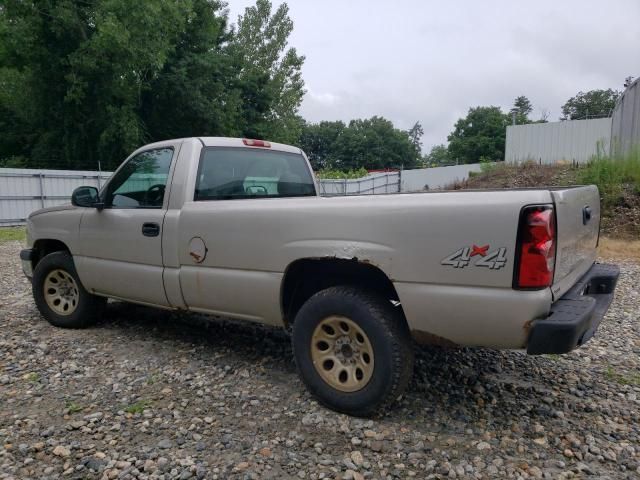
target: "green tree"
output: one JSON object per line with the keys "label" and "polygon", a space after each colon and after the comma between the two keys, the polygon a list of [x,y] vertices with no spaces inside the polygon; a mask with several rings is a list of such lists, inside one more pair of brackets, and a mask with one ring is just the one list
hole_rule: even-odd
{"label": "green tree", "polygon": [[408,168],[417,166],[420,162],[420,155],[407,132],[394,127],[391,121],[375,116],[369,119],[363,119],[351,120],[348,126],[336,140],[330,160],[330,168],[345,170],[357,169],[363,167],[367,169],[400,168]]}
{"label": "green tree", "polygon": [[570,98],[562,107],[562,115],[561,120],[571,120],[610,116],[613,109],[620,95],[620,92],[612,89],[599,89],[586,92],[580,92],[575,96]]}
{"label": "green tree", "polygon": [[418,120],[408,131],[407,133],[409,137],[411,142],[418,153],[421,153],[422,147],[422,137],[424,134],[424,130],[420,122]]}
{"label": "green tree", "polygon": [[425,155],[424,160],[427,166],[442,166],[451,164],[451,160],[449,152],[447,147],[443,144],[439,144],[432,147],[429,153]]}
{"label": "green tree", "polygon": [[449,145],[448,149],[451,160],[461,163],[476,163],[483,159],[488,159],[493,161],[502,160],[504,156],[506,133],[506,127],[509,123],[509,116],[504,114],[498,106],[470,108],[466,117],[458,120],[455,125],[453,131],[448,137]]}
{"label": "green tree", "polygon": [[528,117],[533,110],[533,106],[529,100],[526,96],[519,96],[514,100],[514,104],[510,111],[510,115],[513,116],[515,113],[516,119],[516,124],[524,124],[531,123]]}
{"label": "green tree", "polygon": [[191,0],[192,8],[187,21],[159,74],[152,79],[148,88],[143,91],[141,112],[150,138],[159,139],[186,137],[196,135],[216,136],[221,135],[238,136],[242,134],[240,87],[235,78],[240,67],[233,62],[226,45],[234,38],[227,26],[227,18],[219,12],[221,2],[206,0]]}
{"label": "green tree", "polygon": [[116,167],[130,151],[147,142],[180,136],[210,135],[267,137],[287,142],[296,141],[303,123],[297,112],[304,91],[300,70],[303,58],[285,46],[293,25],[283,4],[271,16],[271,4],[265,0],[260,0],[240,18],[237,33],[230,29],[224,2],[220,0],[146,0],[142,3],[123,0],[3,0],[0,9],[0,158],[25,159],[30,167],[95,168],[100,160],[104,169]]}
{"label": "green tree", "polygon": [[189,13],[185,3],[178,1],[152,0],[132,3],[124,0],[105,0],[93,2],[62,0],[44,2],[7,0],[0,14],[0,44],[5,45],[0,54],[1,82],[10,84],[17,80],[24,93],[13,103],[3,102],[2,108],[8,110],[18,121],[12,132],[29,132],[18,154],[25,155],[33,166],[78,167],[94,168],[99,160],[108,168],[117,165],[127,153],[149,138],[144,121],[139,112],[143,94],[166,61]]}
{"label": "green tree", "polygon": [[395,128],[392,122],[381,117],[351,120],[347,126],[342,121],[330,122],[321,122],[317,124],[305,124],[301,133],[299,144],[308,156],[313,167],[317,170],[326,169],[344,171],[349,171],[361,169],[406,168],[418,166],[421,160],[420,152],[415,143],[416,138],[419,142],[419,135],[412,138],[408,132]]}
{"label": "green tree", "polygon": [[286,143],[293,143],[297,141],[302,129],[302,122],[297,113],[304,94],[304,83],[301,73],[304,56],[298,55],[296,49],[288,46],[288,38],[293,29],[293,23],[288,14],[288,6],[283,2],[272,15],[272,3],[267,0],[257,0],[256,5],[245,9],[244,15],[238,18],[237,30],[230,48],[234,61],[240,66],[238,80],[241,87],[241,99],[243,124],[242,131],[245,136],[256,138],[265,138]]}
{"label": "green tree", "polygon": [[343,133],[346,128],[345,122],[340,121],[323,121],[317,124],[304,124],[298,144],[307,155],[314,170],[319,170],[327,168],[332,162],[331,160],[334,153],[334,146],[339,136]]}

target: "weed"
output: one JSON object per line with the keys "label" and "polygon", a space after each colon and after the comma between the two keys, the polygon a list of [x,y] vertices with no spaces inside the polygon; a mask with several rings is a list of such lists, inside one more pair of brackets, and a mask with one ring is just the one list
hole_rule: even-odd
{"label": "weed", "polygon": [[504,162],[494,162],[483,157],[483,158],[480,159],[480,167],[481,173],[486,174],[488,174],[494,171],[499,169],[504,166]]}
{"label": "weed", "polygon": [[579,182],[583,184],[593,184],[597,185],[606,205],[613,205],[617,203],[622,193],[624,183],[634,185],[636,194],[640,194],[640,149],[639,149],[623,157],[595,157],[583,168],[579,171],[578,178]]}
{"label": "weed", "polygon": [[28,381],[34,383],[39,381],[40,379],[40,375],[36,372],[31,372],[27,374],[26,373],[23,378]]}
{"label": "weed", "polygon": [[151,403],[150,401],[146,400],[140,400],[130,405],[125,408],[125,412],[132,414],[137,414],[141,413],[146,409],[150,407]]}
{"label": "weed", "polygon": [[71,414],[76,413],[81,411],[85,408],[84,407],[72,401],[67,401],[65,407],[67,411],[67,413]]}
{"label": "weed", "polygon": [[630,385],[635,386],[640,385],[640,373],[633,373],[629,375],[620,374],[614,370],[613,366],[609,365],[605,371],[605,375],[608,379],[617,383],[621,385]]}

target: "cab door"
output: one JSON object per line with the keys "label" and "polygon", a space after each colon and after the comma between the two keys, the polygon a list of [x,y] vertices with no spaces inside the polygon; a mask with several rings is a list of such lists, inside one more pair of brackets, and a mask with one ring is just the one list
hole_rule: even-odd
{"label": "cab door", "polygon": [[169,306],[163,283],[162,230],[167,207],[172,167],[178,155],[179,143],[169,144],[145,150],[132,156],[112,177],[101,193],[101,199],[104,203],[104,209],[89,209],[82,215],[79,232],[79,254],[76,259],[78,273],[85,288],[94,293],[159,306]]}

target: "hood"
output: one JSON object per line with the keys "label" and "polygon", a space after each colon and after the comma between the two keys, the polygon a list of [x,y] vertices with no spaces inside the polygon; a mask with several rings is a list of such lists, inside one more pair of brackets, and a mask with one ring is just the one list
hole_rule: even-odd
{"label": "hood", "polygon": [[45,213],[52,212],[68,210],[72,210],[76,209],[76,207],[70,204],[64,204],[66,205],[62,205],[44,208],[34,211],[29,214],[28,219],[30,219],[35,216]]}

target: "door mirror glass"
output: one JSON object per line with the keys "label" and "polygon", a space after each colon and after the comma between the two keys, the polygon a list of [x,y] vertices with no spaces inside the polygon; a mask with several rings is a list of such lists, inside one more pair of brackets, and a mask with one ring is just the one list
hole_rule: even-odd
{"label": "door mirror glass", "polygon": [[72,205],[80,207],[92,207],[97,208],[99,205],[99,196],[97,188],[90,186],[82,186],[75,189],[72,194],[71,201]]}

